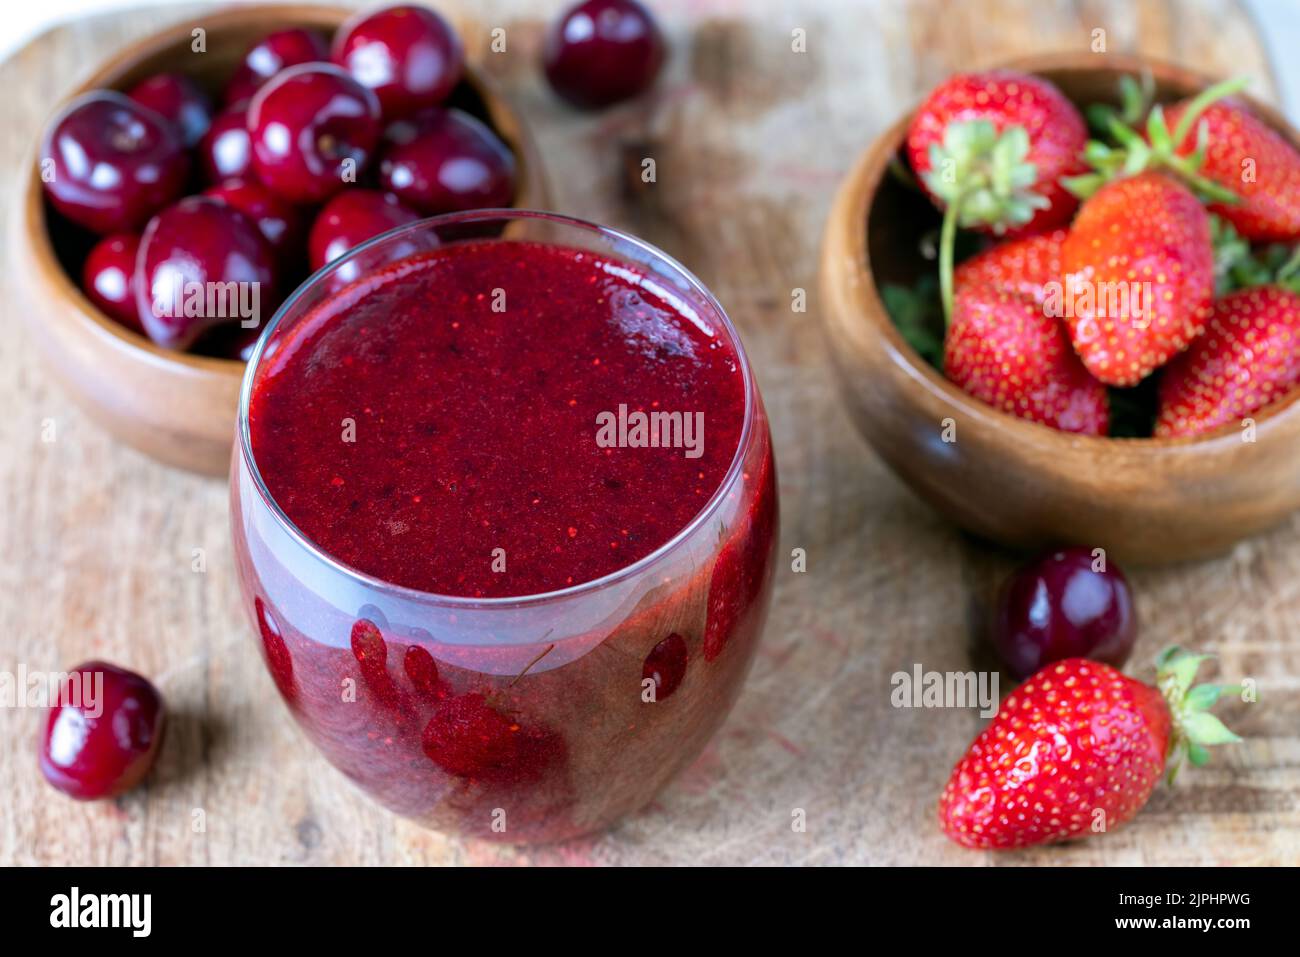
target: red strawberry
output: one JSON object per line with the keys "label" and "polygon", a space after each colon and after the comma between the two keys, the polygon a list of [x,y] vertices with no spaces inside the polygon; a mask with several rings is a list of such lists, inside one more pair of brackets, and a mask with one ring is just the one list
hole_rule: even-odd
{"label": "red strawberry", "polygon": [[955,272],[955,287],[959,290],[965,285],[983,282],[992,285],[997,291],[1026,296],[1040,306],[1052,293],[1052,286],[1061,284],[1061,248],[1068,231],[1059,229],[1053,231],[1002,243],[966,260],[958,266]]}
{"label": "red strawberry", "polygon": [[1183,101],[1168,108],[1164,120],[1177,138],[1181,121],[1190,113],[1193,121],[1181,124],[1187,129],[1177,144],[1177,154],[1184,156],[1193,154],[1203,125],[1204,158],[1198,173],[1240,197],[1240,203],[1214,203],[1209,208],[1232,224],[1243,238],[1262,242],[1300,239],[1300,151],[1236,100],[1215,101],[1198,115],[1193,101]]}
{"label": "red strawberry", "polygon": [[914,115],[908,132],[907,149],[912,168],[944,214],[939,246],[940,289],[945,319],[951,320],[953,309],[953,249],[958,226],[1003,235],[1023,235],[1067,223],[1077,206],[1077,199],[1062,187],[1061,177],[1086,170],[1081,156],[1088,138],[1083,118],[1061,92],[1045,80],[1010,70],[955,75],[935,89]]}
{"label": "red strawberry", "polygon": [[[908,131],[907,148],[911,165],[941,209],[963,195],[968,214],[976,219],[960,224],[999,234],[1013,229],[1023,234],[1068,223],[1078,201],[1060,186],[1059,178],[1086,169],[1080,158],[1087,141],[1085,121],[1071,102],[1052,83],[1032,75],[1004,70],[954,75],[934,89],[915,115]],[[1001,157],[970,150],[971,142],[953,134],[955,127],[975,121],[987,121],[997,135],[1016,125],[1027,133],[1027,151],[1019,161],[1033,167],[1031,180],[1022,187],[1029,195],[1014,203],[987,174]],[[953,179],[944,176],[943,163],[952,160]]]}
{"label": "red strawberry", "polygon": [[1192,686],[1195,673],[1204,657],[1172,648],[1159,658],[1156,688],[1129,678],[1108,665],[1080,658],[1066,659],[1043,668],[1012,693],[953,770],[939,805],[941,825],[951,840],[970,848],[1007,849],[1056,842],[1116,827],[1135,816],[1148,799],[1163,772],[1172,779],[1184,754],[1196,766],[1208,760],[1206,746],[1240,740],[1207,710],[1230,688],[1212,685]]}
{"label": "red strawberry", "polygon": [[1216,303],[1206,333],[1184,354],[1171,363],[1159,386],[1160,409],[1154,434],[1161,437],[1198,435],[1237,421],[1278,400],[1300,384],[1300,294],[1275,286],[1260,286],[1232,292]]}
{"label": "red strawberry", "polygon": [[1062,247],[1062,263],[1065,279],[1065,309],[1073,347],[1094,377],[1110,385],[1131,387],[1184,349],[1203,331],[1210,311],[1214,282],[1214,266],[1208,215],[1193,193],[1173,179],[1160,173],[1149,172],[1105,184],[1083,204]]}
{"label": "red strawberry", "polygon": [[955,275],[957,291],[952,318],[945,339],[944,371],[947,377],[971,395],[1005,412],[1065,431],[1097,435],[1105,434],[1110,424],[1106,388],[1090,376],[1071,348],[1063,325],[1044,305],[1050,294],[1049,283],[1059,282],[1061,246],[1065,233],[1061,231],[1001,244],[963,263]]}

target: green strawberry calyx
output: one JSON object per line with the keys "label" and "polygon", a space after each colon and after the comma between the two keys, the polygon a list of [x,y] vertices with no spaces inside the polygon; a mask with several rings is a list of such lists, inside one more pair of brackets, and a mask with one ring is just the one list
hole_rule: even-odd
{"label": "green strawberry calyx", "polygon": [[[1093,139],[1086,146],[1082,157],[1094,172],[1063,178],[1061,184],[1080,199],[1087,199],[1106,183],[1153,169],[1165,169],[1177,175],[1204,201],[1231,205],[1240,202],[1239,195],[1200,174],[1209,142],[1208,126],[1200,120],[1211,105],[1244,89],[1250,81],[1245,77],[1236,77],[1208,87],[1190,101],[1180,117],[1177,126],[1171,131],[1165,118],[1163,107],[1158,104],[1150,107],[1146,117],[1146,137],[1137,132],[1136,104],[1132,90],[1121,90],[1124,106],[1118,112],[1111,108],[1090,108],[1088,115],[1094,127],[1101,127],[1114,143]],[[1195,147],[1186,155],[1177,152],[1194,129],[1196,133]]]}
{"label": "green strawberry calyx", "polygon": [[1000,131],[988,120],[954,121],[945,128],[942,142],[932,143],[929,148],[930,167],[922,177],[931,194],[944,204],[945,212],[940,236],[939,263],[942,300],[946,322],[951,320],[953,296],[953,251],[957,227],[987,226],[999,235],[1012,228],[1028,223],[1038,211],[1050,205],[1050,200],[1033,190],[1038,181],[1037,165],[1027,159],[1031,145],[1027,130],[1022,125],[1011,125]]}
{"label": "green strawberry calyx", "polygon": [[1215,745],[1240,742],[1242,739],[1225,726],[1210,710],[1224,695],[1241,694],[1241,686],[1210,684],[1193,685],[1200,664],[1213,656],[1194,654],[1174,645],[1158,655],[1156,686],[1164,697],[1169,708],[1172,725],[1166,760],[1166,779],[1172,785],[1184,759],[1198,767],[1207,763],[1210,756],[1208,748]]}
{"label": "green strawberry calyx", "polygon": [[1300,294],[1300,243],[1274,243],[1260,247],[1252,247],[1249,242],[1240,236],[1231,224],[1214,213],[1210,213],[1211,243],[1214,252],[1216,295],[1220,297],[1238,289],[1272,285]]}

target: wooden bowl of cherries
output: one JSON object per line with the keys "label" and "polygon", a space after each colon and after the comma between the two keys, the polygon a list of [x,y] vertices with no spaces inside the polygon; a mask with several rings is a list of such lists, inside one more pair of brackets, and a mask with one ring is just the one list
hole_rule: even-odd
{"label": "wooden bowl of cherries", "polygon": [[418,218],[475,208],[546,205],[545,185],[537,155],[518,117],[465,61],[461,39],[447,21],[425,6],[397,6],[359,13],[307,6],[269,6],[218,12],[169,28],[120,52],[85,81],[46,125],[18,213],[14,249],[31,294],[30,325],[57,377],[89,414],[119,439],[166,463],[207,474],[227,471],[244,360],[279,304],[311,273],[363,241]]}

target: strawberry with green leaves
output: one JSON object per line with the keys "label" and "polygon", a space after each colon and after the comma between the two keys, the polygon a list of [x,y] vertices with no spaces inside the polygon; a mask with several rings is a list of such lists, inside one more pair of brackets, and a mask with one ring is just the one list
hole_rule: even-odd
{"label": "strawberry with green leaves", "polygon": [[1070,340],[1091,375],[1110,386],[1133,386],[1185,349],[1203,332],[1211,307],[1216,274],[1208,214],[1194,195],[1170,175],[1151,171],[1105,184],[1082,205],[1061,247]]}
{"label": "strawberry with green leaves", "polygon": [[1172,139],[1179,156],[1191,156],[1201,141],[1204,156],[1198,173],[1240,197],[1238,202],[1214,202],[1209,208],[1231,223],[1242,237],[1259,242],[1300,240],[1300,151],[1234,98],[1210,103],[1198,114],[1195,99],[1174,104],[1165,113],[1165,120],[1174,131]]}
{"label": "strawberry with green leaves", "polygon": [[1210,209],[1231,223],[1242,237],[1257,242],[1300,240],[1300,151],[1232,96],[1248,85],[1245,77],[1219,82],[1195,96],[1166,107],[1154,105],[1147,114],[1144,134],[1133,129],[1147,105],[1135,103],[1137,85],[1126,76],[1120,87],[1126,104],[1122,113],[1100,105],[1088,113],[1112,142],[1090,141],[1083,153],[1094,172],[1066,179],[1065,187],[1085,199],[1104,183],[1149,170],[1164,170],[1177,177],[1210,204]]}
{"label": "strawberry with green leaves", "polygon": [[1300,294],[1277,284],[1237,290],[1217,301],[1205,334],[1185,353],[1171,362],[1159,385],[1159,412],[1154,433],[1159,437],[1197,436],[1241,420],[1287,395],[1300,384]]}
{"label": "strawberry with green leaves", "polygon": [[1089,374],[1073,351],[1062,322],[1046,308],[1050,283],[1059,283],[1064,229],[1049,233],[1002,243],[962,263],[955,273],[956,296],[944,343],[944,372],[947,377],[966,392],[1002,411],[1065,431],[1104,436],[1110,423],[1106,388]]}
{"label": "strawberry with green leaves", "polygon": [[1208,761],[1208,746],[1241,740],[1208,711],[1223,696],[1240,690],[1216,685],[1192,686],[1196,672],[1205,658],[1173,647],[1159,657],[1155,687],[1132,679],[1107,665],[1081,658],[1064,659],[1041,669],[1011,694],[955,767],[940,799],[940,823],[951,840],[974,849],[1011,849],[1058,842],[1117,827],[1134,817],[1148,800],[1163,774],[1171,783],[1184,757],[1197,767]]}
{"label": "strawberry with green leaves", "polygon": [[1082,115],[1056,87],[1041,78],[1008,70],[955,75],[938,86],[918,109],[909,127],[906,146],[910,164],[928,193],[945,213],[940,243],[941,294],[946,316],[951,316],[953,292],[953,247],[958,226],[1002,236],[1025,235],[1067,224],[1078,202],[1061,184],[1060,179],[1086,170],[1080,158],[1088,137]]}

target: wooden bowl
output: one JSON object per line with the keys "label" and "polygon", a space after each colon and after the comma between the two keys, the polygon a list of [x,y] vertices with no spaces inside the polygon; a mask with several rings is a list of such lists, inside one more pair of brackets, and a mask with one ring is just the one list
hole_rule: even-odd
{"label": "wooden bowl", "polygon": [[[911,115],[897,122],[866,151],[838,193],[824,234],[820,282],[824,300],[823,319],[844,399],[858,428],[888,465],[923,499],[970,532],[1021,550],[1075,544],[1102,547],[1121,561],[1159,563],[1208,556],[1281,521],[1300,505],[1300,395],[1295,394],[1256,414],[1256,442],[1245,442],[1240,426],[1195,439],[1114,439],[1072,435],[1000,412],[951,384],[907,345],[890,319],[877,289],[886,282],[908,284],[936,266],[916,254],[920,237],[941,220],[929,199],[887,173],[904,142]],[[1157,101],[1169,102],[1203,89],[1211,79],[1169,64],[1110,55],[1081,54],[1021,60],[1010,66],[1047,78],[1077,104],[1115,100],[1119,75],[1148,69],[1156,79]],[[1250,100],[1256,113],[1300,148],[1300,137],[1274,109]],[[941,440],[945,420],[955,422],[956,442]]]}
{"label": "wooden bowl", "polygon": [[[224,476],[228,471],[243,363],[165,350],[103,315],[81,292],[75,273],[88,248],[67,236],[50,236],[56,219],[48,216],[34,152],[30,179],[25,179],[10,230],[16,273],[23,278],[28,302],[23,311],[51,369],[81,407],[116,438],[165,463],[205,474]],[[248,46],[271,31],[292,27],[314,28],[331,34],[352,11],[305,5],[280,5],[230,9],[205,15],[168,28],[121,50],[70,93],[68,99],[97,88],[125,90],[154,72],[173,70],[190,74],[212,94],[218,93]],[[518,165],[516,208],[546,208],[548,194],[538,153],[523,123],[481,74],[467,67],[466,77],[448,101],[486,120],[514,152]],[[198,26],[206,31],[207,52],[197,57],[191,54],[192,31]]]}

